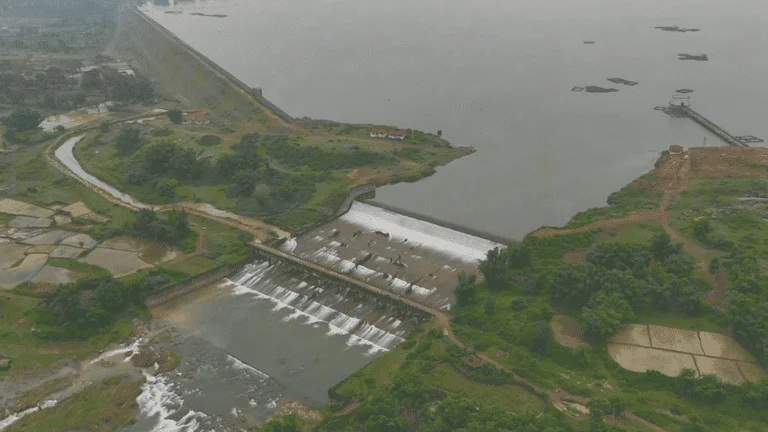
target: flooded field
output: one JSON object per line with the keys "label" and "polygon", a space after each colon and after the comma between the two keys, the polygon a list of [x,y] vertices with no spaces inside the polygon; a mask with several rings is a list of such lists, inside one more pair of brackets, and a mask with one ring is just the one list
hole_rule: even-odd
{"label": "flooded field", "polygon": [[283,249],[310,260],[433,307],[448,308],[454,300],[453,293],[459,272],[477,273],[477,262],[485,257],[488,250],[504,246],[497,243],[356,201],[348,213],[337,219],[284,244]]}

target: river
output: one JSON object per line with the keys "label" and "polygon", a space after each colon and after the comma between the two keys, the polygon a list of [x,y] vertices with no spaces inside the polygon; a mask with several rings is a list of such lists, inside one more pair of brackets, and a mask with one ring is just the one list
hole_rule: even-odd
{"label": "river", "polygon": [[[768,106],[768,64],[768,11],[763,0],[594,0],[508,1],[492,0],[422,1],[394,0],[385,2],[342,0],[192,0],[170,7],[185,13],[165,14],[166,7],[146,6],[147,14],[248,84],[264,88],[264,95],[290,114],[350,122],[371,122],[438,131],[455,144],[475,146],[479,152],[439,169],[435,175],[418,183],[389,186],[376,191],[379,202],[516,239],[542,225],[563,225],[574,213],[604,204],[607,196],[651,168],[660,151],[672,144],[691,146],[723,144],[689,119],[674,119],[652,109],[667,104],[678,88],[690,88],[693,107],[735,135],[755,135],[768,139],[768,125],[763,118]],[[572,87],[587,85],[618,88],[619,92],[607,94],[572,92]],[[709,54],[709,62],[677,60],[677,53]],[[664,32],[654,26],[700,27],[701,32]],[[632,87],[606,81],[612,76],[640,82]],[[226,18],[191,16],[190,12],[227,14]]]}

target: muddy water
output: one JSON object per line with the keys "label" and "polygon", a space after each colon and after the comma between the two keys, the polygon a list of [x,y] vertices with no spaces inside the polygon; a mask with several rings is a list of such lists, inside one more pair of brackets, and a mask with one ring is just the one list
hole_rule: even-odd
{"label": "muddy water", "polygon": [[149,379],[139,400],[141,419],[132,431],[175,431],[219,430],[225,425],[258,425],[272,413],[279,399],[284,398],[308,404],[322,404],[328,401],[327,390],[401,341],[424,317],[394,304],[382,304],[349,287],[300,273],[293,268],[256,261],[228,280],[200,291],[188,298],[153,310],[153,326],[167,329],[156,347],[174,351],[183,357],[176,371]]}

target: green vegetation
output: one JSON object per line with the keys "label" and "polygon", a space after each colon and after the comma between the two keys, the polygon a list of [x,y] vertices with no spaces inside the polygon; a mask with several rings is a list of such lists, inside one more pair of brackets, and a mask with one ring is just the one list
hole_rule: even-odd
{"label": "green vegetation", "polygon": [[131,234],[152,241],[173,244],[179,244],[189,236],[194,239],[194,234],[190,228],[188,216],[184,211],[169,211],[163,219],[155,211],[144,209],[139,211],[131,226]]}
{"label": "green vegetation", "polygon": [[108,333],[115,325],[120,318],[128,318],[140,314],[144,307],[142,302],[147,296],[160,291],[168,285],[185,277],[185,274],[174,274],[169,269],[158,267],[117,280],[110,277],[95,279],[82,279],[70,284],[60,285],[39,304],[32,315],[40,337],[51,340],[84,340],[97,335]]}
{"label": "green vegetation", "polygon": [[599,220],[625,217],[635,211],[650,210],[660,206],[663,195],[661,192],[650,191],[643,181],[637,181],[610,195],[607,201],[609,205],[605,207],[594,208],[577,214],[566,224],[564,228],[574,228],[586,225]]}
{"label": "green vegetation", "polygon": [[103,268],[71,259],[59,258],[48,258],[47,265],[67,269],[73,272],[78,279],[95,279],[109,277],[110,275],[109,271]]}
{"label": "green vegetation", "polygon": [[85,342],[61,342],[49,347],[47,343],[33,334],[32,329],[35,325],[31,317],[40,300],[35,298],[21,296],[9,293],[0,293],[0,303],[4,316],[0,321],[0,357],[6,357],[11,359],[11,367],[6,370],[0,370],[0,378],[15,376],[21,376],[26,372],[47,368],[63,357],[76,358],[83,358],[98,347]]}
{"label": "green vegetation", "polygon": [[38,111],[23,109],[20,108],[11,113],[4,121],[5,126],[10,133],[20,132],[24,132],[36,129],[42,120],[42,117]]}
{"label": "green vegetation", "polygon": [[480,400],[509,412],[538,413],[542,408],[542,401],[521,387],[510,385],[503,385],[497,386],[473,382],[465,378],[451,366],[444,364],[440,364],[427,376],[427,381],[433,385],[453,393],[460,394],[471,400]]}
{"label": "green vegetation", "polygon": [[[658,372],[636,373],[621,368],[607,353],[605,342],[625,323],[637,322],[716,332],[729,332],[764,365],[768,364],[768,259],[768,230],[764,222],[767,208],[762,200],[736,200],[741,197],[768,198],[768,187],[763,179],[726,179],[701,179],[672,202],[670,223],[688,237],[707,248],[696,260],[671,240],[662,227],[652,222],[630,223],[615,232],[595,231],[548,237],[527,236],[521,244],[490,252],[479,267],[484,277],[483,283],[472,275],[459,274],[452,328],[455,336],[473,349],[462,353],[441,334],[430,332],[419,341],[416,332],[402,345],[332,389],[331,394],[337,401],[356,401],[361,405],[342,419],[328,416],[316,430],[352,430],[369,427],[362,415],[384,412],[389,422],[379,430],[401,430],[404,421],[412,431],[473,430],[466,422],[452,429],[444,426],[438,414],[441,403],[454,398],[468,397],[477,412],[487,412],[515,396],[502,397],[512,386],[518,391],[526,388],[506,373],[471,358],[473,350],[481,351],[518,375],[545,390],[561,389],[588,399],[589,419],[575,420],[549,409],[536,426],[510,427],[504,430],[648,430],[620,414],[627,410],[669,431],[768,431],[768,379],[731,386],[708,374],[697,378],[693,371],[685,370],[677,377],[667,377]],[[576,216],[569,226],[583,225],[602,218],[623,216],[632,211],[659,207],[660,195],[645,189],[641,181],[612,196],[611,207]],[[556,343],[549,323],[556,313],[578,318],[583,333],[593,344],[571,349]],[[722,269],[727,273],[728,299],[721,310],[705,302],[705,294],[713,288],[707,277]],[[417,393],[432,401],[430,415],[423,415],[419,403],[403,402],[407,398],[395,387],[401,378],[414,385],[427,385]],[[524,415],[522,405],[511,403],[485,421],[491,424],[499,417]],[[562,257],[570,251],[587,251],[585,264],[565,264]],[[622,428],[616,428],[600,421],[617,415]],[[709,267],[694,268],[702,258]],[[518,393],[524,400],[536,394]],[[415,415],[407,409],[415,405]]]}
{"label": "green vegetation", "polygon": [[131,381],[117,377],[90,386],[84,390],[68,398],[55,407],[46,409],[29,415],[21,419],[8,428],[8,432],[71,430],[95,430],[107,432],[111,431],[118,432],[131,423],[136,405],[136,398],[141,392],[141,381]]}

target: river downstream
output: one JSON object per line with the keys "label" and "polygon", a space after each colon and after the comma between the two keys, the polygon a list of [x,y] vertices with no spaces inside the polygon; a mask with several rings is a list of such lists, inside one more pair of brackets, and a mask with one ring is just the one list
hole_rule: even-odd
{"label": "river downstream", "polygon": [[[768,107],[768,56],[764,55],[768,32],[768,10],[762,0],[729,1],[725,0],[570,0],[505,2],[494,0],[357,2],[349,0],[196,0],[169,7],[146,6],[147,14],[249,85],[263,88],[265,96],[290,114],[348,122],[369,122],[438,131],[456,145],[473,145],[479,151],[439,169],[434,176],[416,183],[379,188],[376,199],[386,204],[507,237],[519,238],[542,225],[563,225],[574,213],[604,204],[607,196],[649,170],[661,151],[676,143],[686,147],[724,144],[691,120],[670,118],[652,108],[668,103],[677,89],[690,88],[694,108],[733,134],[768,137],[768,125],[762,118]],[[572,87],[588,85],[618,88],[616,93],[592,94],[571,91]],[[678,61],[678,53],[708,54],[709,61]],[[702,30],[688,33],[666,32],[653,27],[675,25]],[[606,81],[613,76],[639,82],[635,87]],[[192,12],[228,15],[224,18],[192,16]],[[164,14],[170,8],[182,14]]]}

